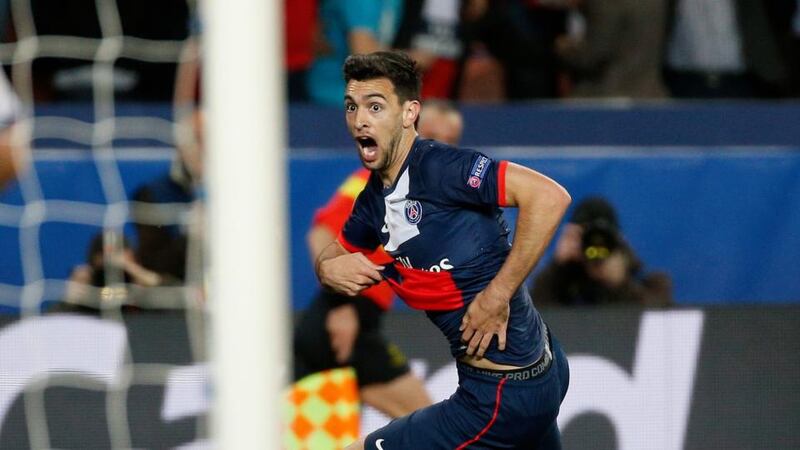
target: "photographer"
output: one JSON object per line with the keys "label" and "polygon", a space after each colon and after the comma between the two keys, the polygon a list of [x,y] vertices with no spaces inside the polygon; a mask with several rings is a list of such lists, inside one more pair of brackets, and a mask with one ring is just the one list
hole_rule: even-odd
{"label": "photographer", "polygon": [[[116,303],[126,300],[129,295],[129,286],[150,287],[159,286],[162,282],[162,276],[143,267],[136,261],[129,243],[125,237],[112,231],[105,231],[94,236],[90,242],[85,263],[74,267],[67,284],[63,300],[52,307],[49,312],[73,312],[96,313],[106,306],[117,306]],[[129,305],[122,305],[122,309],[128,311],[136,309]]]}
{"label": "photographer", "polygon": [[644,273],[643,265],[620,232],[616,212],[606,200],[598,197],[590,197],[580,203],[557,241],[553,259],[535,278],[531,292],[532,297],[537,306],[557,305],[568,306],[588,305],[629,304],[645,306],[665,306],[672,303],[672,290],[670,277],[663,273]]}

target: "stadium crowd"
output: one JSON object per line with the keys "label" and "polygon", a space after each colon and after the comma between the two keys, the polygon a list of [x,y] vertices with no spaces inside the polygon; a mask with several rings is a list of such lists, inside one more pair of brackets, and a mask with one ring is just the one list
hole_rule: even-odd
{"label": "stadium crowd", "polygon": [[[640,99],[681,98],[779,98],[800,96],[800,2],[794,0],[620,0],[612,2],[599,0],[288,0],[284,2],[287,81],[291,101],[339,105],[341,86],[339,71],[346,55],[390,48],[406,50],[424,70],[423,98],[442,98],[457,101],[499,102],[538,99],[615,97]],[[152,15],[153,2],[117,1],[123,34],[147,39],[180,41],[200,31],[196,1],[177,1],[158,5],[159,14]],[[91,99],[91,62],[62,58],[38,58],[33,68],[36,101]],[[139,61],[123,58],[115,62],[114,86],[118,100],[170,100],[177,63]],[[31,0],[31,11],[37,34],[100,37],[103,32],[91,1],[81,9]],[[25,36],[19,30],[27,29],[20,19],[12,16],[8,1],[0,5],[0,36],[4,42],[14,42]]]}
{"label": "stadium crowd", "polygon": [[[566,97],[691,98],[779,97],[798,94],[800,23],[797,0],[758,1],[718,0],[629,0],[609,2],[598,0],[415,0],[390,2],[325,0],[289,1],[288,54],[294,79],[307,75],[308,97],[294,91],[294,99],[323,103],[340,101],[322,94],[330,86],[322,75],[339,67],[347,53],[360,53],[388,47],[405,50],[425,69],[424,97],[443,97],[458,100],[499,101]],[[293,16],[303,16],[304,27],[293,27]],[[303,59],[305,66],[295,63]]]}

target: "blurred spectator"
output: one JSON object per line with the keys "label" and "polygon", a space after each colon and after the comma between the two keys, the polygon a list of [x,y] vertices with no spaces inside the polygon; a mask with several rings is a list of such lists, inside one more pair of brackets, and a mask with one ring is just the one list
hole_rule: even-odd
{"label": "blurred spectator", "polygon": [[4,71],[0,69],[0,192],[12,180],[29,164],[28,146],[17,141],[20,137],[15,123],[18,119],[20,107],[19,101]]}
{"label": "blurred spectator", "polygon": [[463,131],[463,118],[460,112],[453,103],[441,100],[425,100],[423,105],[418,126],[418,132],[421,138],[426,139],[431,139],[451,145],[456,145],[460,142]]}
{"label": "blurred spectator", "polygon": [[[192,291],[196,300],[203,300],[202,275],[201,217],[203,213],[200,200],[203,194],[204,126],[204,115],[201,108],[202,89],[201,82],[202,24],[196,10],[190,15],[189,28],[192,34],[184,42],[174,82],[173,101],[174,133],[176,152],[169,169],[166,173],[138,187],[132,195],[132,216],[137,235],[136,259],[145,267],[159,275],[163,286],[192,286],[200,288]],[[162,293],[155,300],[159,309],[173,300]]]}
{"label": "blurred spectator", "polygon": [[366,53],[389,48],[393,43],[402,15],[403,2],[399,0],[321,0],[319,21],[320,31],[316,57],[308,74],[308,89],[311,100],[316,103],[337,106],[341,106],[345,85],[341,70],[344,60],[348,55]]}
{"label": "blurred spectator", "polygon": [[318,32],[316,25],[318,12],[317,7],[317,0],[284,0],[286,47],[286,62],[288,73],[287,77],[288,87],[288,98],[290,102],[308,102],[307,81],[307,73],[313,60],[314,42]]}
{"label": "blurred spectator", "polygon": [[423,73],[422,98],[454,98],[455,88],[459,72],[460,60],[464,51],[464,44],[460,24],[460,2],[456,0],[407,0],[404,4],[403,17],[394,44],[394,48],[406,50],[418,64]]}
{"label": "blurred spectator", "polygon": [[557,241],[553,260],[535,277],[531,292],[533,300],[537,306],[554,305],[571,306],[588,305],[629,304],[647,306],[665,306],[672,302],[671,279],[664,273],[644,273],[642,264],[620,231],[616,212],[607,201],[599,197],[591,197],[582,201],[576,208]]}
{"label": "blurred spectator", "polygon": [[0,0],[0,42],[6,42],[7,36],[9,32],[11,20],[11,0]]}
{"label": "blurred spectator", "polygon": [[669,35],[667,45],[665,79],[672,96],[680,98],[738,98],[775,96],[785,92],[788,79],[787,65],[776,41],[775,33],[771,28],[764,2],[745,0],[671,0],[670,19],[668,25]]}
{"label": "blurred spectator", "polygon": [[124,301],[129,293],[126,284],[133,284],[144,287],[153,287],[161,284],[161,276],[141,266],[136,260],[128,241],[123,235],[111,231],[95,234],[90,243],[85,263],[74,268],[68,281],[64,301],[52,307],[51,312],[96,312],[103,308],[103,301]]}
{"label": "blurred spectator", "polygon": [[574,86],[569,94],[573,97],[606,97],[659,98],[667,96],[661,77],[667,0],[569,0],[570,4],[577,5],[584,18],[585,30],[583,37],[561,35],[556,42],[556,51],[570,73]]}
{"label": "blurred spectator", "polygon": [[[317,20],[318,12],[317,0],[284,0],[284,41],[287,97],[289,102],[307,102],[309,99],[307,87],[307,74],[313,60],[316,42],[318,38]],[[199,102],[201,85],[201,66],[202,24],[199,10],[195,8],[189,11],[188,29],[190,33],[184,43],[176,72],[173,99],[177,114],[176,120],[180,120],[183,114],[194,110]]]}
{"label": "blurred spectator", "polygon": [[198,106],[200,100],[201,88],[201,65],[200,61],[201,47],[201,40],[199,35],[193,35],[185,41],[181,51],[180,62],[177,68],[176,73],[173,95],[173,104],[174,120],[179,123],[194,112]]}
{"label": "blurred spectator", "polygon": [[795,97],[800,96],[800,0],[772,0],[764,3],[769,18],[770,26],[774,31],[783,60],[787,62],[789,78],[786,84],[787,88],[786,94]]}
{"label": "blurred spectator", "polygon": [[505,84],[502,66],[497,59],[490,54],[485,44],[479,41],[481,30],[480,24],[488,8],[488,0],[463,0],[462,5],[462,11],[461,15],[462,23],[461,27],[464,38],[465,46],[462,64],[456,88],[456,97],[459,101],[470,102],[499,102],[505,99]]}
{"label": "blurred spectator", "polygon": [[790,82],[791,94],[797,97],[800,97],[800,0],[796,0],[793,16],[792,25],[790,29],[789,48],[789,58],[792,63],[792,75]]}
{"label": "blurred spectator", "polygon": [[[505,96],[511,100],[520,100],[536,98],[552,98],[558,95],[558,67],[554,47],[555,38],[566,31],[566,11],[560,1],[552,0],[531,1],[527,0],[467,0],[464,9],[465,32],[469,41],[479,41],[502,65],[505,82]],[[473,95],[465,91],[465,97]],[[478,46],[478,52],[483,47]]]}
{"label": "blurred spectator", "polygon": [[[177,154],[168,173],[138,188],[132,197],[134,201],[133,214],[138,236],[138,247],[136,251],[136,258],[144,267],[157,273],[171,284],[185,281],[187,272],[187,251],[189,247],[189,236],[183,220],[191,208],[203,176],[203,113],[197,109],[180,127],[191,131],[180,140],[177,149]],[[161,219],[155,224],[153,218]]]}
{"label": "blurred spectator", "polygon": [[[174,120],[179,123],[194,112],[200,103],[201,93],[201,79],[202,25],[199,7],[196,2],[192,2],[187,23],[189,34],[184,41],[179,55],[179,59],[175,74],[173,90],[173,96]],[[176,131],[181,129],[177,126]]]}

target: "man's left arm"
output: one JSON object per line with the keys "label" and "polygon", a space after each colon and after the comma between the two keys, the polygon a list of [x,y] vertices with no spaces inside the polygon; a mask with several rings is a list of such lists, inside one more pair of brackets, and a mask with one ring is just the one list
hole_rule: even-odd
{"label": "man's left arm", "polygon": [[553,236],[571,200],[567,191],[553,180],[535,171],[513,163],[508,163],[501,181],[501,187],[498,202],[503,206],[516,206],[519,210],[512,248],[506,260],[494,278],[483,291],[478,294],[468,308],[462,321],[462,340],[468,344],[467,354],[482,357],[496,333],[498,337],[499,350],[505,350],[506,330],[509,313],[509,303],[511,298],[539,260]]}

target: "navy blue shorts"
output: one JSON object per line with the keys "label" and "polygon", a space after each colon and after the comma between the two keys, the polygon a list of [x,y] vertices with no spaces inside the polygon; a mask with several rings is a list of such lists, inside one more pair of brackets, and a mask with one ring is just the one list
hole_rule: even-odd
{"label": "navy blue shorts", "polygon": [[446,449],[561,449],[560,436],[556,421],[560,406],[567,392],[569,381],[569,370],[566,357],[557,340],[551,337],[550,342],[552,361],[547,369],[540,373],[529,370],[520,375],[518,370],[513,376],[484,373],[458,365],[459,385],[455,393],[448,399],[398,419],[368,435],[365,441],[365,449],[371,450]]}

